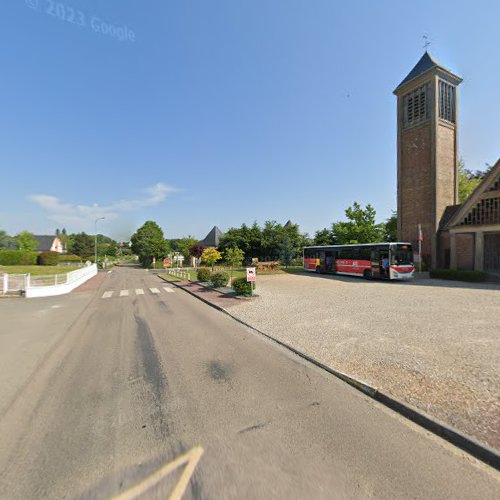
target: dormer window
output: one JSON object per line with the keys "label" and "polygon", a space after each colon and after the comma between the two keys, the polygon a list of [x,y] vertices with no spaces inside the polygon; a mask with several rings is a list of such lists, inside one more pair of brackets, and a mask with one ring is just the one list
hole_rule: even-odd
{"label": "dormer window", "polygon": [[439,118],[447,121],[451,123],[455,123],[455,87],[443,81],[439,81]]}
{"label": "dormer window", "polygon": [[403,104],[404,106],[404,123],[406,127],[412,126],[427,120],[429,116],[428,108],[427,89],[427,85],[424,85],[417,88],[404,96]]}

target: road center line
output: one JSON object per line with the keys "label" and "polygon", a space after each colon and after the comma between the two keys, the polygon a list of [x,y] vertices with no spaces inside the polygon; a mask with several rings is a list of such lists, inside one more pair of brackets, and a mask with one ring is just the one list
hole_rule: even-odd
{"label": "road center line", "polygon": [[159,294],[161,292],[157,289],[159,288],[150,288],[151,293],[155,294]]}
{"label": "road center line", "polygon": [[129,295],[129,291],[127,290],[121,290],[120,292],[120,296],[127,296]]}
{"label": "road center line", "polygon": [[136,294],[137,295],[143,295],[144,293],[143,289],[137,289],[135,290]]}
{"label": "road center line", "polygon": [[113,291],[107,291],[103,293],[102,298],[111,298],[113,294]]}
{"label": "road center line", "polygon": [[174,290],[171,288],[167,287],[163,287],[164,290],[169,293],[174,293]]}

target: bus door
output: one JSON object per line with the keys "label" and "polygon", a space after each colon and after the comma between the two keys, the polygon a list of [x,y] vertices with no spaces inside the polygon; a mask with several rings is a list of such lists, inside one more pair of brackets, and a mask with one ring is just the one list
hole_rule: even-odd
{"label": "bus door", "polygon": [[319,253],[320,263],[319,267],[321,273],[325,272],[325,251],[323,250],[322,249]]}
{"label": "bus door", "polygon": [[372,249],[371,252],[371,268],[372,274],[374,278],[380,278],[381,276],[381,266],[380,251],[377,249]]}
{"label": "bus door", "polygon": [[331,273],[335,271],[335,252],[333,251],[326,251],[325,254],[325,269],[327,273]]}

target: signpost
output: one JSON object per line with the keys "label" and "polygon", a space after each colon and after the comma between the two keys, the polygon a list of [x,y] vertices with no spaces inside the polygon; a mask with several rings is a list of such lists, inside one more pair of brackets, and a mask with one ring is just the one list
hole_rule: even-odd
{"label": "signpost", "polygon": [[257,281],[256,280],[256,268],[254,267],[252,268],[247,268],[246,271],[246,278],[247,282],[249,282],[251,286],[251,296],[253,296],[253,282]]}

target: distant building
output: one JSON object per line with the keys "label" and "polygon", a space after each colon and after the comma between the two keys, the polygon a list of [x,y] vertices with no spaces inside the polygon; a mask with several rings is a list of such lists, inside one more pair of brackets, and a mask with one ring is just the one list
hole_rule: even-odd
{"label": "distant building", "polygon": [[198,243],[203,245],[206,247],[213,247],[217,248],[219,246],[220,242],[220,241],[224,235],[224,233],[216,226],[214,226],[206,236],[203,240],[199,241]]}
{"label": "distant building", "polygon": [[421,59],[394,91],[398,99],[397,123],[398,127],[398,240],[411,242],[417,247],[420,224],[423,232],[422,253],[430,268],[445,267],[481,270],[500,273],[500,160],[464,204],[458,206],[457,151],[458,104],[458,87],[462,79],[438,63],[429,53],[425,52]]}
{"label": "distant building", "polygon": [[41,252],[46,251],[51,251],[59,253],[64,253],[66,250],[64,246],[59,237],[51,235],[34,235],[35,240],[38,242],[37,252]]}
{"label": "distant building", "polygon": [[[215,225],[206,236],[203,240],[198,241],[198,244],[200,244],[207,248],[211,247],[216,248],[218,247],[222,238],[225,234]],[[190,259],[190,266],[196,266],[196,260],[193,256]]]}

